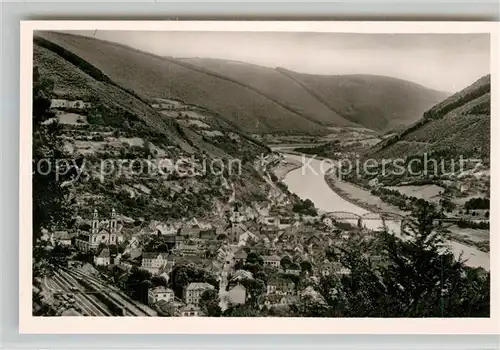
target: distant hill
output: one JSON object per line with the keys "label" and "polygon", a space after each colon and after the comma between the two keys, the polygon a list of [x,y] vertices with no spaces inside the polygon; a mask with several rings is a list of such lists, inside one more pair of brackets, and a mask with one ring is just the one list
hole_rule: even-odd
{"label": "distant hill", "polygon": [[162,57],[118,44],[87,37],[51,32],[37,32],[36,35],[60,46],[82,58],[115,82],[128,88],[143,99],[163,98],[176,99],[211,110],[227,121],[249,133],[324,135],[328,133],[328,127],[366,127],[382,133],[409,125],[418,119],[424,111],[445,98],[446,94],[403,80],[386,77],[363,75],[326,76],[302,74],[279,68],[275,69],[234,61],[201,58],[181,59]]}
{"label": "distant hill", "polygon": [[307,118],[323,125],[332,126],[360,126],[383,132],[404,127],[419,119],[423,112],[446,97],[447,93],[429,89],[417,84],[403,80],[383,76],[363,75],[312,75],[299,73],[281,68],[274,69],[236,61],[202,58],[184,58],[183,61],[208,71],[214,72],[254,88],[270,98],[291,108]]}
{"label": "distant hill", "polygon": [[481,78],[468,87],[440,102],[423,114],[423,118],[410,127],[375,146],[369,151],[369,155],[373,157],[391,158],[402,157],[428,152],[443,152],[449,155],[462,155],[466,157],[479,157],[484,160],[490,159],[490,74]]}
{"label": "distant hill", "polygon": [[346,119],[339,115],[327,105],[320,101],[306,90],[298,83],[294,81],[276,69],[236,61],[202,58],[189,58],[182,61],[207,71],[216,73],[245,85],[261,93],[276,102],[287,107],[306,118],[316,123],[328,126],[359,126],[359,125]]}
{"label": "distant hill", "polygon": [[424,111],[445,98],[449,94],[426,88],[420,85],[404,80],[382,76],[368,75],[334,75],[330,76],[303,74],[280,68],[278,70],[300,84],[319,100],[323,102],[338,114],[352,122],[376,130],[385,132],[389,130],[396,129],[409,125],[419,119]]}
{"label": "distant hill", "polygon": [[42,37],[72,52],[90,63],[101,71],[114,81],[129,88],[144,98],[172,98],[181,100],[187,103],[201,106],[218,113],[222,118],[237,124],[242,130],[253,133],[299,133],[319,135],[327,133],[323,127],[282,106],[253,90],[213,74],[207,74],[173,59],[165,58],[143,52],[121,45],[87,37],[51,32],[37,32],[36,36]]}

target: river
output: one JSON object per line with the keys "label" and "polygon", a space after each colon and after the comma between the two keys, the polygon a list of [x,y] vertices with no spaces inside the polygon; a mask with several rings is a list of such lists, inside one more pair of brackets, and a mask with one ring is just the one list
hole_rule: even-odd
{"label": "river", "polygon": [[[303,199],[310,199],[320,211],[330,212],[335,211],[341,211],[350,212],[361,215],[368,213],[368,211],[354,204],[343,199],[330,188],[324,179],[324,174],[332,165],[320,160],[294,155],[285,154],[286,159],[302,162],[304,165],[288,173],[283,180],[291,192],[295,193]],[[449,247],[456,257],[462,253],[467,265],[474,267],[482,267],[489,271],[490,261],[489,254],[478,250],[474,247],[469,246],[453,241],[448,241]],[[400,223],[392,221],[387,222],[388,229],[398,234],[400,233]],[[382,226],[382,221],[371,220],[363,223],[370,229],[376,229]],[[308,165],[304,164],[305,160]]]}

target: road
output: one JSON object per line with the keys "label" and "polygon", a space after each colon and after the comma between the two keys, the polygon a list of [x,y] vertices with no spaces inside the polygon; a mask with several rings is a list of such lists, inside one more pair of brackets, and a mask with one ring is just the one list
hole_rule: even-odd
{"label": "road", "polygon": [[[226,290],[228,283],[228,276],[234,265],[233,259],[234,255],[238,249],[238,245],[229,245],[228,253],[224,259],[224,264],[223,268],[221,272],[221,277],[219,285],[219,305],[224,312],[228,307],[228,294]],[[225,263],[229,260],[229,264]]]}

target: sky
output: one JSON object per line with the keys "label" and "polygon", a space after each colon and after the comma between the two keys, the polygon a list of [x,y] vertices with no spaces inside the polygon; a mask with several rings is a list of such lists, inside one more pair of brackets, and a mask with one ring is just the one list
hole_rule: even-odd
{"label": "sky", "polygon": [[73,33],[121,43],[142,50],[165,56],[215,58],[241,61],[269,67],[282,67],[302,73],[329,75],[354,74],[372,74],[389,76],[412,81],[427,87],[448,92],[456,92],[469,85],[479,78],[490,73],[490,40],[488,34],[366,34],[334,33],[219,32],[135,31],[96,31],[73,31]]}

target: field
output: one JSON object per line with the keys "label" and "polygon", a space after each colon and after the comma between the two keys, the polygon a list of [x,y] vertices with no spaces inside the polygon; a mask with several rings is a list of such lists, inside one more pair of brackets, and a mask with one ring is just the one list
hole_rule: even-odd
{"label": "field", "polygon": [[382,211],[387,212],[391,212],[405,215],[399,208],[384,202],[378,197],[372,194],[367,190],[348,182],[336,179],[327,174],[326,177],[327,182],[330,188],[346,200],[355,204],[367,210],[378,212]]}
{"label": "field", "polygon": [[436,185],[430,184],[432,185],[423,185],[415,186],[411,185],[405,186],[391,186],[386,188],[392,190],[396,190],[401,193],[407,196],[412,197],[421,198],[428,201],[438,202],[440,198],[440,194],[444,191],[444,188]]}

